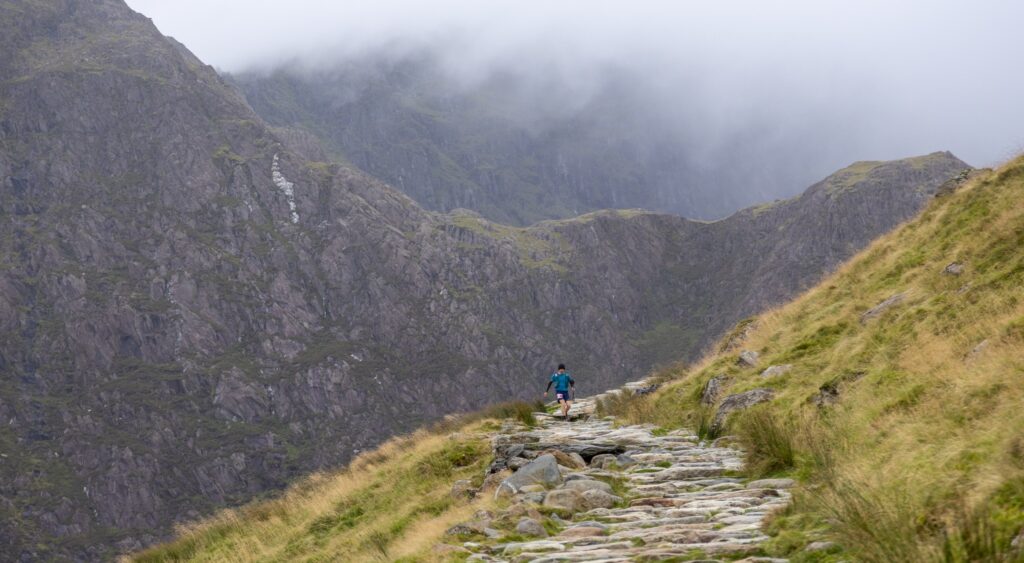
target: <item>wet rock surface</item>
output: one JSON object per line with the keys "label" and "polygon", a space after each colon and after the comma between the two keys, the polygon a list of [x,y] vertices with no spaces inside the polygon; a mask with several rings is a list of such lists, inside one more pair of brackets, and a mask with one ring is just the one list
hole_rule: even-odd
{"label": "wet rock surface", "polygon": [[[583,469],[560,466],[569,472],[562,484],[544,494],[543,507],[556,510],[565,518],[551,517],[559,532],[549,534],[540,521],[522,518],[515,529],[523,541],[502,541],[465,542],[462,547],[472,553],[467,561],[516,562],[593,561],[616,562],[657,560],[688,556],[699,550],[707,561],[733,560],[760,554],[760,544],[768,538],[760,531],[767,514],[789,503],[791,479],[770,479],[746,483],[735,475],[742,467],[741,451],[703,444],[688,431],[674,431],[656,437],[650,425],[616,427],[611,419],[598,419],[592,416],[594,401],[582,400],[573,408],[585,416],[576,423],[540,414],[538,428],[514,431],[494,438],[507,446],[511,442],[556,444],[573,449],[583,449],[590,444],[619,444],[634,463],[625,468],[617,464],[615,455],[599,454]],[[508,512],[519,514],[538,504],[530,494],[513,494]],[[479,517],[463,526],[479,526]]]}

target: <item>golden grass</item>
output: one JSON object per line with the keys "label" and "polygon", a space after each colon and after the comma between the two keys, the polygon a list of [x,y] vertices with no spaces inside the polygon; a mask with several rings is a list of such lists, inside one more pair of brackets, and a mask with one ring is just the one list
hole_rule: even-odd
{"label": "golden grass", "polygon": [[372,452],[362,454],[341,472],[313,474],[287,490],[279,499],[252,503],[242,508],[224,511],[211,518],[177,530],[177,539],[126,559],[132,561],[195,561],[223,563],[261,561],[388,561],[401,556],[417,556],[417,560],[430,561],[430,546],[439,541],[445,529],[490,503],[485,497],[471,503],[450,500],[450,484],[457,478],[479,478],[489,458],[489,449],[479,431],[482,423],[475,422],[458,434],[446,435],[424,431],[390,440]]}
{"label": "golden grass", "polygon": [[[736,365],[737,350],[709,354],[652,397],[638,400],[636,405],[619,404],[612,410],[664,426],[692,424],[700,419],[699,392],[710,376],[723,374],[729,377],[728,394],[766,386],[777,392],[766,413],[738,417],[732,429],[752,438],[779,442],[764,451],[757,465],[771,472],[793,465],[792,473],[805,481],[805,499],[784,522],[815,522],[813,536],[827,523],[833,537],[843,542],[850,555],[874,562],[909,557],[924,560],[962,560],[968,552],[989,561],[1004,555],[977,555],[982,543],[1009,553],[1007,534],[1024,525],[1024,499],[1000,492],[1024,477],[1020,440],[1024,419],[1024,207],[1024,157],[985,176],[976,177],[951,196],[934,201],[921,215],[876,241],[816,287],[786,305],[761,314],[743,347],[761,353],[761,366],[747,369]],[[821,411],[809,401],[824,386],[839,388],[839,404]],[[906,299],[874,319],[862,323],[861,314],[899,292]],[[766,380],[758,375],[766,366],[786,363],[795,366],[788,374]],[[966,269],[960,277],[941,273],[952,261],[962,262]],[[796,447],[794,463],[771,458],[788,456],[788,446]],[[791,422],[791,445],[778,429]],[[999,525],[986,527],[986,517]]]}

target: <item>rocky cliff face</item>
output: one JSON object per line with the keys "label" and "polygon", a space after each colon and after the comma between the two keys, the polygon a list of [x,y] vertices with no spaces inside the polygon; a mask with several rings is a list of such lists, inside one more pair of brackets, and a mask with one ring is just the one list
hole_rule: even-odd
{"label": "rocky cliff face", "polygon": [[799,290],[876,235],[912,214],[933,189],[965,165],[947,153],[890,163],[862,163],[813,187],[803,197],[708,224],[641,212],[604,212],[524,229],[493,224],[468,213],[434,214],[364,173],[322,161],[316,143],[300,132],[271,130],[218,75],[117,0],[14,0],[0,4],[0,331],[0,552],[7,558],[98,558],[160,538],[173,522],[280,487],[295,475],[347,461],[354,452],[441,415],[501,399],[535,396],[552,361],[572,364],[583,392],[596,392],[641,374],[654,362],[690,357],[737,319]]}

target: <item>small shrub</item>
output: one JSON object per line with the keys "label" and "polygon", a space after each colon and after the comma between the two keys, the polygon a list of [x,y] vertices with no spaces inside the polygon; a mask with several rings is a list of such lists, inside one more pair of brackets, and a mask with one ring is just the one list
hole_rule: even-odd
{"label": "small shrub", "polygon": [[373,531],[368,536],[365,543],[373,548],[380,553],[383,557],[388,557],[388,549],[391,539],[387,533],[379,531]]}

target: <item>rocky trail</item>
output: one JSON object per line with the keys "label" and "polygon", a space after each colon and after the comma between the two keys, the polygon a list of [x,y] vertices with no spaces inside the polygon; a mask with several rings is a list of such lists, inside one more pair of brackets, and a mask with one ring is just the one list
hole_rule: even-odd
{"label": "rocky trail", "polygon": [[[743,463],[740,450],[706,444],[687,431],[664,432],[649,425],[615,426],[613,419],[594,416],[598,396],[577,402],[568,422],[559,415],[537,414],[538,424],[531,429],[508,422],[492,440],[496,459],[482,490],[509,504],[495,513],[481,511],[471,520],[448,531],[453,535],[475,531],[489,539],[463,542],[459,551],[471,561],[504,562],[600,561],[605,562],[636,561],[786,561],[762,556],[761,544],[768,538],[760,531],[767,514],[789,503],[791,480],[778,479],[747,482],[738,476]],[[515,534],[504,534],[495,528],[515,525]]]}

